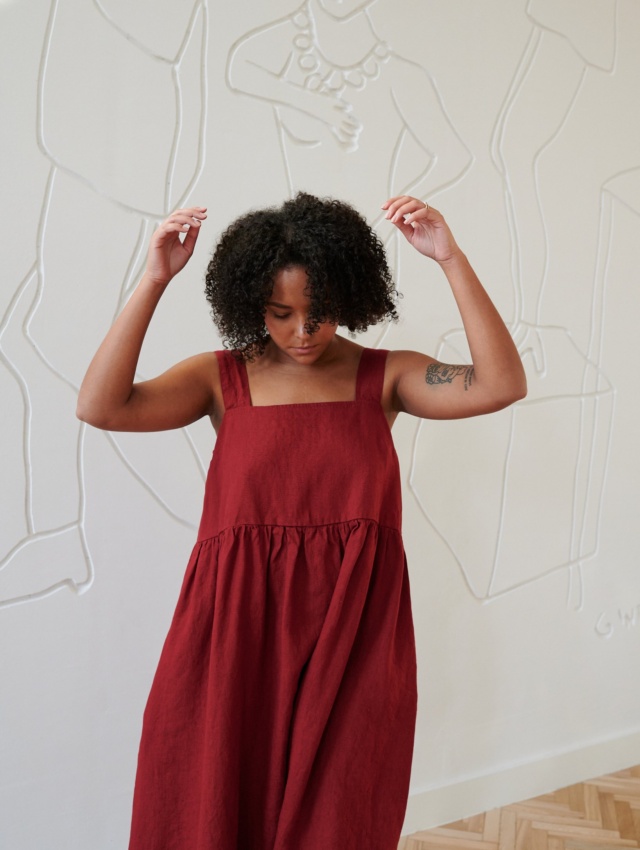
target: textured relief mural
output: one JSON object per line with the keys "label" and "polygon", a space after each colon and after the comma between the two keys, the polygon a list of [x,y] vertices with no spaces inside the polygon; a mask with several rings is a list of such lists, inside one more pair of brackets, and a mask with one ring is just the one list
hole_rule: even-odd
{"label": "textured relief mural", "polygon": [[[84,454],[85,425],[76,421],[74,396],[99,340],[139,279],[153,225],[186,200],[202,171],[206,141],[208,9],[205,0],[179,0],[171,5],[171,17],[153,15],[153,2],[130,4],[109,0],[78,4],[72,0],[53,0],[41,55],[37,97],[37,142],[51,166],[43,193],[41,216],[33,235],[34,262],[25,279],[19,282],[0,329],[1,361],[20,389],[22,429],[14,451],[22,456],[22,481],[11,483],[22,491],[23,516],[3,532],[0,562],[0,606],[41,598],[64,587],[83,593],[92,583],[95,568],[85,532],[86,508]],[[177,523],[188,524],[176,495],[183,489],[124,435],[108,434],[115,460],[123,464],[146,491]],[[183,471],[186,479],[202,481],[204,471],[187,430],[166,435],[166,452],[184,455]],[[126,81],[126,98],[113,80]],[[86,262],[85,245],[91,245],[92,265]],[[70,316],[74,319],[70,345]]]}
{"label": "textured relief mural", "polygon": [[[605,290],[607,274],[614,250],[613,246],[614,226],[616,215],[620,208],[625,208],[632,213],[640,225],[640,167],[617,174],[604,184],[601,197],[598,239],[598,266],[596,272],[596,289],[601,292]],[[594,631],[599,638],[607,639],[612,637],[616,631],[636,629],[639,623],[640,607],[633,597],[619,606],[613,616],[607,610],[600,613],[594,626]],[[593,346],[587,356],[597,358],[601,347],[603,330],[601,321],[599,327],[593,329],[592,340]],[[602,319],[604,319],[604,309],[602,309]]]}
{"label": "textured relief mural", "polygon": [[636,663],[640,603],[635,364],[640,233],[639,0],[401,0],[249,0],[241,5],[204,0],[0,0],[9,127],[14,128],[1,167],[11,176],[5,226],[3,282],[0,288],[0,624],[11,744],[3,751],[8,831],[16,850],[52,845],[73,849],[124,846],[140,716],[184,564],[179,549],[192,543],[213,432],[207,427],[140,435],[92,430],[74,417],[78,386],[96,347],[138,281],[155,224],[182,203],[208,204],[209,214],[193,273],[194,304],[182,288],[166,292],[143,349],[138,377],[151,377],[182,356],[217,344],[206,315],[201,283],[204,253],[235,214],[304,190],[349,200],[374,224],[387,249],[403,299],[399,324],[379,325],[357,340],[369,346],[420,349],[450,363],[467,363],[469,355],[454,304],[437,268],[418,267],[379,209],[386,197],[407,191],[441,208],[512,330],[527,370],[529,395],[509,410],[471,420],[438,422],[399,417],[393,432],[405,479],[404,512],[422,679],[412,790],[415,819],[430,810],[470,778],[492,794],[509,771],[636,730],[638,689],[628,671]]}
{"label": "textured relief mural", "polygon": [[[308,0],[287,17],[249,32],[231,47],[226,76],[231,89],[271,103],[290,195],[302,188],[318,195],[331,195],[351,200],[377,227],[385,221],[379,205],[386,197],[406,193],[427,197],[461,180],[471,164],[471,154],[448,117],[446,107],[428,70],[399,54],[375,28],[369,12],[377,0],[355,2],[351,0]],[[386,222],[379,235],[385,242],[395,238]]]}
{"label": "textured relief mural", "polygon": [[[92,583],[93,565],[84,530],[85,511],[83,449],[85,427],[73,420],[73,395],[108,318],[117,314],[138,278],[153,223],[187,199],[202,172],[206,148],[208,4],[183,0],[172,5],[171,20],[154,25],[151,5],[101,0],[79,6],[71,0],[53,0],[41,56],[38,90],[38,146],[51,165],[34,242],[34,265],[18,286],[1,325],[1,360],[20,390],[23,426],[21,435],[23,518],[2,536],[0,605],[39,598],[65,586],[82,592]],[[588,73],[611,75],[617,58],[616,0],[600,0],[585,18],[573,2],[528,1],[530,34],[494,122],[490,154],[504,187],[504,210],[511,242],[511,278],[515,304],[512,331],[529,371],[529,397],[487,425],[491,450],[480,473],[492,482],[493,496],[479,514],[477,532],[458,539],[455,516],[429,483],[437,472],[428,449],[437,424],[416,423],[409,486],[426,518],[446,544],[474,598],[488,600],[561,569],[568,570],[568,605],[579,608],[583,599],[582,562],[596,553],[607,457],[613,419],[614,389],[599,365],[606,282],[607,200],[626,177],[613,175],[593,190],[590,238],[603,245],[589,286],[584,288],[583,327],[559,326],[544,308],[551,249],[538,164],[571,119]],[[371,175],[385,175],[387,195],[409,192],[429,199],[464,180],[475,158],[456,128],[430,68],[402,55],[376,28],[372,15],[378,0],[308,0],[284,16],[243,34],[228,49],[225,81],[242,109],[242,95],[270,104],[289,195],[300,189],[351,199],[376,225],[394,263],[398,242],[379,211],[380,182]],[[115,457],[174,521],[187,525],[177,483],[164,481],[156,466],[126,435],[108,434]],[[184,475],[202,480],[203,466],[188,431],[166,435],[166,452],[184,454]],[[63,249],[67,221],[74,220],[74,238],[93,242],[99,284],[87,287],[87,277],[96,275]],[[478,433],[478,422],[449,425],[455,481],[478,462],[465,455],[467,429]],[[468,358],[462,329],[445,333],[436,356],[450,363]],[[70,348],[63,318],[89,304]],[[402,345],[388,324],[379,334],[375,345]],[[116,96],[112,76],[127,81],[127,97]],[[536,480],[531,482],[531,456],[536,458]]]}
{"label": "textured relief mural", "polygon": [[[540,158],[561,134],[580,95],[587,72],[611,74],[616,60],[616,0],[592,4],[589,16],[579,14],[575,3],[532,2],[526,7],[532,23],[531,33],[494,128],[491,153],[504,184],[505,207],[511,240],[511,266],[516,312],[511,330],[528,369],[529,397],[498,418],[500,436],[486,434],[490,453],[480,468],[492,483],[492,493],[469,535],[457,535],[457,517],[441,512],[441,503],[422,482],[430,480],[428,460],[424,465],[419,442],[433,438],[428,423],[420,423],[410,484],[427,518],[434,524],[461,570],[470,591],[478,599],[489,600],[562,569],[567,571],[567,605],[581,609],[584,599],[582,563],[597,553],[604,483],[613,422],[614,388],[599,366],[605,304],[610,192],[626,178],[614,177],[599,186],[593,184],[588,217],[592,232],[571,233],[573,251],[580,252],[583,238],[600,245],[592,276],[582,295],[589,308],[584,324],[565,327],[545,321],[545,287],[549,263],[549,240],[539,168]],[[467,434],[478,425],[460,422],[450,435],[460,449],[453,457],[459,482],[474,464]],[[463,330],[452,330],[444,336],[437,356],[449,363],[468,358]]]}
{"label": "textured relief mural", "polygon": [[[616,1],[599,2],[584,16],[574,2],[554,3],[532,0],[525,6],[532,30],[495,121],[491,156],[504,185],[505,210],[511,241],[511,266],[515,308],[512,331],[529,371],[529,397],[500,418],[500,437],[485,435],[492,450],[481,470],[494,489],[490,504],[476,514],[478,526],[460,539],[458,516],[431,483],[440,476],[428,457],[435,430],[428,422],[417,423],[410,486],[424,515],[445,541],[475,599],[488,600],[563,568],[568,571],[567,605],[580,608],[583,600],[582,562],[596,553],[607,455],[612,426],[614,390],[599,365],[606,277],[598,269],[584,295],[592,307],[576,343],[577,329],[542,320],[549,247],[538,170],[539,159],[564,129],[582,89],[587,71],[610,75],[616,59]],[[226,77],[231,88],[271,103],[290,193],[300,189],[355,198],[378,225],[379,185],[370,175],[388,173],[387,193],[410,192],[428,198],[463,179],[473,159],[452,123],[429,69],[402,58],[375,28],[370,13],[375,3],[308,1],[289,16],[245,34],[231,49]],[[475,422],[448,429],[455,483],[461,482],[472,463],[473,440],[466,437],[479,428]],[[469,360],[463,330],[446,333],[436,356],[447,363]],[[592,224],[597,227],[598,189],[594,186]],[[388,325],[375,344],[390,344]],[[536,478],[531,481],[531,459],[535,456]],[[382,239],[396,239],[382,228]],[[486,429],[497,428],[493,417]]]}

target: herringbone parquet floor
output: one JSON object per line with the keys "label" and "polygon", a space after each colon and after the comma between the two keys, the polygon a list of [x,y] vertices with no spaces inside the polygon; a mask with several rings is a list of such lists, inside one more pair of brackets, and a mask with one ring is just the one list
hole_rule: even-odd
{"label": "herringbone parquet floor", "polygon": [[550,793],[430,830],[414,833],[401,839],[398,850],[489,850],[611,850],[615,848],[640,848],[640,765]]}

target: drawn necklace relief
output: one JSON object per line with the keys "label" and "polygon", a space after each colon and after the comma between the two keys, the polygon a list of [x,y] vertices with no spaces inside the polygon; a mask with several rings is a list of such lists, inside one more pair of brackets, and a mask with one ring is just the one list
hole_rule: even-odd
{"label": "drawn necklace relief", "polygon": [[[38,144],[51,166],[44,197],[33,268],[19,284],[1,323],[2,364],[21,390],[23,401],[24,529],[6,543],[0,562],[0,605],[41,598],[65,586],[80,591],[92,585],[93,565],[85,533],[84,426],[67,422],[58,410],[72,410],[79,363],[87,362],[100,329],[88,323],[71,361],[66,340],[55,341],[44,329],[61,323],[57,311],[66,309],[59,285],[83,274],[64,272],[51,248],[75,207],[82,206],[109,236],[122,234],[121,283],[101,290],[100,315],[111,316],[122,307],[138,274],[150,226],[189,193],[201,171],[204,153],[207,2],[186,0],[176,5],[176,25],[138,31],[122,9],[105,0],[82,7],[83,25],[71,22],[68,0],[52,0],[44,47],[39,93]],[[532,0],[526,5],[532,32],[494,127],[492,157],[504,184],[505,209],[512,238],[512,268],[516,307],[512,330],[529,373],[529,398],[485,422],[451,422],[440,444],[456,449],[448,454],[452,473],[441,485],[453,489],[447,499],[433,492],[433,444],[439,423],[416,424],[409,485],[425,518],[445,542],[472,596],[485,602],[567,568],[569,605],[579,608],[583,598],[582,563],[597,551],[602,498],[613,419],[614,390],[600,366],[607,264],[613,215],[618,201],[639,211],[637,168],[613,175],[600,186],[601,214],[593,231],[599,250],[590,296],[590,314],[579,345],[573,328],[542,322],[548,248],[537,169],[540,154],[556,139],[570,119],[587,73],[610,74],[616,55],[615,0],[598,0],[598,27],[582,25],[567,3]],[[376,31],[370,15],[376,1],[307,0],[294,14],[242,35],[228,50],[227,82],[231,90],[271,104],[290,194],[300,188],[354,200],[375,225],[381,225],[379,181],[371,181],[371,173],[387,173],[387,194],[407,192],[428,198],[462,181],[474,160],[448,115],[436,82],[425,68],[399,55]],[[69,87],[64,70],[73,67],[67,45],[80,30],[76,61],[82,66],[82,45],[114,43],[110,55],[136,82],[141,100],[158,91],[164,104],[180,102],[180,76],[202,90],[201,115],[177,115],[153,168],[138,168],[131,155],[110,175],[100,172],[90,154],[98,145],[84,144],[85,159],[80,162],[66,136],[71,123],[61,121],[49,105],[58,90],[67,91],[68,107],[85,116],[88,102],[80,73]],[[186,525],[179,503],[180,481],[166,488],[124,435],[105,435],[120,463],[173,520]],[[473,470],[491,495],[482,508],[462,506],[479,524],[462,537],[454,517],[440,509],[463,492],[459,482]],[[461,331],[446,333],[436,354],[444,362],[464,362],[468,355]],[[167,435],[173,453],[188,455],[198,481],[204,473],[186,432]],[[550,73],[559,81],[543,115],[537,113],[533,137],[531,104]],[[38,424],[45,421],[58,450],[56,457],[37,450],[45,441]],[[393,263],[396,239],[381,227]],[[56,565],[51,572],[32,570],[34,562]],[[472,450],[478,441],[488,448],[481,459]],[[51,493],[46,481],[61,481],[59,493]],[[166,178],[154,184],[150,175],[164,171]],[[138,232],[132,236],[131,215],[137,218]],[[375,345],[394,332],[388,325]],[[398,286],[410,296],[411,280]]]}
{"label": "drawn necklace relief", "polygon": [[296,51],[296,64],[304,75],[303,80],[304,87],[313,91],[339,95],[343,94],[345,87],[352,87],[359,90],[365,86],[368,80],[374,79],[379,75],[381,66],[389,59],[390,51],[388,45],[382,41],[378,41],[358,63],[351,67],[341,68],[323,56],[318,45],[306,4],[304,8],[291,19],[299,32],[292,41]]}

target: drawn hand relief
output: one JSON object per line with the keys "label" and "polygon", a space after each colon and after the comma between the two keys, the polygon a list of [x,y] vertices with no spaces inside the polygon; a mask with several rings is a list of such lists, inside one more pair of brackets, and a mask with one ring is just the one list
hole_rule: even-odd
{"label": "drawn hand relief", "polygon": [[[272,107],[290,194],[303,189],[322,196],[332,195],[353,201],[377,228],[385,219],[380,212],[381,183],[371,175],[388,174],[387,196],[408,193],[430,198],[460,180],[471,164],[472,156],[450,121],[436,85],[426,69],[398,55],[375,30],[369,13],[376,1],[308,0],[289,16],[249,32],[231,46],[227,67],[227,84],[232,90],[266,101]],[[379,235],[386,241],[397,238],[393,229],[385,226]]]}
{"label": "drawn hand relief", "polygon": [[[37,229],[33,267],[19,284],[0,325],[0,360],[5,368],[2,380],[17,388],[9,393],[16,421],[23,421],[13,452],[22,458],[19,480],[10,483],[23,493],[24,515],[2,531],[0,559],[0,607],[43,598],[64,587],[83,593],[93,584],[94,566],[85,530],[87,472],[83,463],[86,428],[75,419],[75,397],[83,374],[101,338],[126,301],[143,268],[149,236],[157,222],[186,201],[203,168],[207,88],[208,0],[180,0],[163,6],[163,15],[151,14],[154,4],[104,0],[82,3],[71,0],[52,0],[41,58],[38,89],[37,145],[51,164]],[[129,435],[105,433],[116,457],[149,497],[178,523],[194,527],[184,515],[184,479],[198,492],[205,474],[189,433],[185,430],[161,435],[165,451],[181,459],[182,478],[177,497],[173,485]]]}
{"label": "drawn hand relief", "polygon": [[[421,448],[422,436],[432,443],[434,425],[421,423],[415,440],[410,486],[422,510],[447,545],[474,597],[487,601],[568,567],[567,607],[582,608],[584,595],[582,563],[597,553],[603,490],[613,423],[614,389],[600,368],[601,346],[613,195],[628,191],[630,178],[627,174],[601,185],[598,251],[591,289],[591,313],[586,352],[575,344],[571,328],[542,325],[540,320],[548,269],[548,248],[538,166],[541,155],[563,130],[582,87],[587,69],[612,71],[616,59],[615,0],[596,3],[598,20],[582,15],[575,2],[530,0],[527,9],[535,24],[495,127],[492,143],[493,160],[503,178],[505,203],[511,238],[511,267],[515,298],[515,317],[511,330],[527,370],[529,389],[527,399],[485,421],[449,423],[446,438],[456,445],[448,460],[456,469],[457,488],[469,472],[478,471],[487,483],[488,496],[481,509],[460,506],[467,522],[475,516],[480,527],[470,529],[468,537],[460,535],[456,518],[445,514],[422,481],[429,480],[432,462]],[[447,362],[470,362],[464,332],[453,330],[443,336],[437,357]],[[483,448],[483,458],[477,457],[478,438]],[[592,208],[597,211],[597,185]],[[464,493],[455,488],[456,495],[464,501]]]}

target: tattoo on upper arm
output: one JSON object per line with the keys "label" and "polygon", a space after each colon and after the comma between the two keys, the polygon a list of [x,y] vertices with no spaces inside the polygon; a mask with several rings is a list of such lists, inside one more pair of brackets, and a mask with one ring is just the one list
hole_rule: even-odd
{"label": "tattoo on upper arm", "polygon": [[433,363],[428,366],[425,378],[427,384],[435,385],[449,383],[459,376],[462,376],[464,380],[464,390],[468,390],[472,383],[474,375],[474,366],[453,365],[441,363]]}

